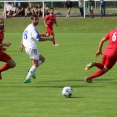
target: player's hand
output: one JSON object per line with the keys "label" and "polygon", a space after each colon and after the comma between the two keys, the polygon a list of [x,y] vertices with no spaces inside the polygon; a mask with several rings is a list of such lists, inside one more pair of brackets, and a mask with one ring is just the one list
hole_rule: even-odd
{"label": "player's hand", "polygon": [[46,24],[45,27],[48,27]]}
{"label": "player's hand", "polygon": [[8,47],[12,44],[10,43],[5,43],[5,46]]}
{"label": "player's hand", "polygon": [[95,57],[97,57],[101,54],[102,56],[102,52],[98,51],[95,55]]}
{"label": "player's hand", "polygon": [[3,51],[6,51],[8,49],[6,48],[2,48]]}
{"label": "player's hand", "polygon": [[23,46],[22,44],[19,48],[20,52],[21,51],[23,50]]}

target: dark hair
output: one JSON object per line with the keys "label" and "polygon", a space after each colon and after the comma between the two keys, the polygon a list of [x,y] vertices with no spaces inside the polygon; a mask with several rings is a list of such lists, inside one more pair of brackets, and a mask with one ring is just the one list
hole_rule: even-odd
{"label": "dark hair", "polygon": [[38,15],[36,14],[34,14],[31,16],[31,20],[33,20],[33,19],[38,17]]}

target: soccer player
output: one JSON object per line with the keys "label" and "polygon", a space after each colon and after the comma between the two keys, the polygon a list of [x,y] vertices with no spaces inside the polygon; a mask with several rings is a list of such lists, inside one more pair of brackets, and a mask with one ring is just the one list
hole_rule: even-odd
{"label": "soccer player", "polygon": [[54,9],[52,7],[50,10],[50,14],[45,16],[44,21],[44,22],[46,29],[46,34],[40,34],[40,36],[47,37],[51,35],[53,39],[53,41],[52,41],[54,46],[56,46],[60,45],[55,43],[55,39],[53,29],[53,25],[54,23],[57,27],[58,26],[56,21],[56,17],[54,13]]}
{"label": "soccer player", "polygon": [[38,31],[36,27],[37,24],[38,26],[38,19],[39,21],[38,15],[35,14],[31,16],[31,24],[28,25],[25,30],[24,30],[22,39],[20,48],[19,48],[22,52],[24,46],[25,48],[26,54],[28,54],[32,62],[32,66],[29,71],[28,74],[24,80],[24,83],[29,83],[31,82],[30,78],[34,75],[35,72],[39,65],[40,66],[45,60],[45,58],[39,53],[37,48],[36,41],[47,41],[47,40],[51,41],[54,39],[52,38],[41,38]]}
{"label": "soccer player", "polygon": [[92,79],[100,76],[104,74],[112,68],[115,64],[117,60],[117,28],[113,30],[112,30],[105,35],[101,40],[99,44],[99,47],[97,53],[95,55],[97,58],[101,53],[102,55],[102,50],[103,44],[107,41],[109,41],[109,43],[104,52],[102,57],[102,61],[100,62],[95,62],[95,61],[91,63],[86,66],[85,70],[89,70],[91,68],[95,66],[95,67],[99,68],[99,70],[93,74],[89,76],[85,79],[86,82],[91,83],[92,83]]}
{"label": "soccer player", "polygon": [[16,66],[16,64],[12,58],[10,56],[4,52],[6,49],[5,47],[8,47],[12,44],[10,43],[3,43],[4,37],[4,30],[5,32],[4,27],[4,19],[0,17],[0,61],[7,63],[1,67],[0,68],[0,79],[2,79],[1,72],[2,72],[11,68],[12,68]]}

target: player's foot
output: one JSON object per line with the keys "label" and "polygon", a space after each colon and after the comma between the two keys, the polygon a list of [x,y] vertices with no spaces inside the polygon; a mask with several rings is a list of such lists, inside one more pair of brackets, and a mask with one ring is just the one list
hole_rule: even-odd
{"label": "player's foot", "polygon": [[[33,79],[36,79],[36,75],[34,73],[32,76]],[[29,71],[31,69],[28,69],[28,73]]]}
{"label": "player's foot", "polygon": [[91,79],[85,78],[85,82],[92,83],[93,83]]}
{"label": "player's foot", "polygon": [[59,46],[59,44],[55,44],[54,46]]}
{"label": "player's foot", "polygon": [[31,80],[29,79],[24,79],[24,83],[31,83]]}
{"label": "player's foot", "polygon": [[33,79],[36,79],[36,77],[34,73],[32,76]]}
{"label": "player's foot", "polygon": [[0,80],[2,80],[1,71],[0,73]]}
{"label": "player's foot", "polygon": [[94,67],[96,62],[94,61],[92,62],[85,67],[85,70],[89,70],[90,68]]}

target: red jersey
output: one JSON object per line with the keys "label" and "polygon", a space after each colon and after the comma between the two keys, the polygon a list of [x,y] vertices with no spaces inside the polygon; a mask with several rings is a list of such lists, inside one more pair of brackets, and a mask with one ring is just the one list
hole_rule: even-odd
{"label": "red jersey", "polygon": [[48,27],[52,27],[53,25],[56,21],[56,16],[57,15],[53,14],[54,15],[50,14],[45,17],[45,21],[47,21],[47,23]]}
{"label": "red jersey", "polygon": [[105,37],[108,41],[109,39],[109,43],[106,49],[106,52],[110,53],[111,51],[115,52],[113,51],[117,52],[117,27],[116,29],[112,30],[108,33],[105,35]]}
{"label": "red jersey", "polygon": [[[0,44],[2,44],[4,37],[4,29],[0,31]],[[0,53],[4,52],[3,51],[2,47],[0,47]]]}

